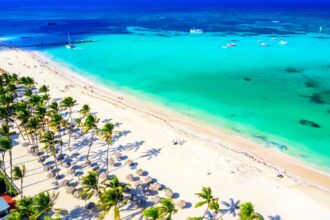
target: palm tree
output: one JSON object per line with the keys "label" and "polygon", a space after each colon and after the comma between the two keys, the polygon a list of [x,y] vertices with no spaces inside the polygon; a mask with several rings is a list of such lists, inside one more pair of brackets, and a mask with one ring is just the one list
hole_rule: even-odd
{"label": "palm tree", "polygon": [[59,106],[58,102],[54,101],[48,106],[49,108],[49,113],[51,114],[55,114],[59,112]]}
{"label": "palm tree", "polygon": [[36,211],[36,212],[32,217],[33,220],[40,219],[41,217],[49,215],[52,212],[56,212],[60,210],[61,209],[54,209],[55,202],[59,195],[59,193],[48,194],[50,193],[48,192],[44,193],[44,192],[36,196],[33,200],[33,206]]}
{"label": "palm tree", "polygon": [[[10,162],[10,170],[12,170],[12,141],[10,137],[8,136],[2,136],[0,139],[0,148],[3,153],[2,158],[3,156],[3,165],[5,174],[6,174],[5,163],[5,153],[8,152],[9,152]],[[10,172],[10,179],[12,182],[12,172]]]}
{"label": "palm tree", "polygon": [[[14,211],[12,212],[11,213],[8,219],[17,220],[26,219],[30,219],[33,214],[34,214],[33,199],[32,197],[24,197],[22,198],[16,202]],[[19,217],[21,218],[18,218]]]}
{"label": "palm tree", "polygon": [[150,207],[146,209],[142,212],[144,217],[146,217],[147,220],[157,220],[161,219],[161,213],[159,208],[155,206],[151,206],[153,207]]}
{"label": "palm tree", "polygon": [[99,179],[99,173],[92,171],[90,171],[86,176],[82,177],[81,181],[82,187],[82,191],[81,195],[86,197],[87,200],[91,198],[94,193],[95,193],[99,196],[100,196]]}
{"label": "palm tree", "polygon": [[51,128],[53,132],[57,132],[59,141],[61,145],[60,152],[61,156],[62,155],[62,151],[63,143],[61,131],[61,126],[65,123],[61,115],[57,113],[51,115],[51,119],[49,123],[49,127]]}
{"label": "palm tree", "polygon": [[87,132],[91,131],[91,136],[88,151],[87,156],[87,160],[89,163],[89,156],[92,145],[94,140],[94,135],[96,134],[97,136],[98,132],[98,129],[97,124],[99,120],[95,115],[89,114],[86,118],[83,124],[83,133],[87,133]]}
{"label": "palm tree", "polygon": [[175,214],[177,211],[177,209],[176,209],[172,199],[170,198],[165,198],[160,201],[159,211],[160,209],[161,216],[167,220],[170,220],[173,214]]}
{"label": "palm tree", "polygon": [[72,121],[72,117],[71,119],[72,113],[72,107],[76,104],[76,100],[75,100],[71,97],[70,96],[65,98],[64,98],[61,103],[61,106],[64,107],[64,108],[69,110],[69,113],[68,120],[71,124]]}
{"label": "palm tree", "polygon": [[43,85],[39,88],[38,92],[41,93],[45,94],[49,92],[49,87],[45,85]]}
{"label": "palm tree", "polygon": [[67,143],[69,151],[71,151],[70,145],[71,143],[71,138],[74,127],[75,127],[74,124],[71,123],[67,121],[64,121],[64,128],[68,130],[68,141]]}
{"label": "palm tree", "polygon": [[54,158],[55,162],[56,170],[58,170],[57,164],[56,160],[57,160],[56,154],[56,150],[55,145],[57,142],[55,139],[54,134],[52,131],[46,131],[41,137],[40,143],[43,143],[44,145],[43,149],[48,149],[51,153]]}
{"label": "palm tree", "polygon": [[90,113],[90,109],[91,110],[89,105],[88,104],[84,104],[81,109],[80,112],[81,115],[83,120],[87,115],[91,114]]}
{"label": "palm tree", "polygon": [[35,82],[31,77],[22,77],[20,81],[20,83],[28,88],[32,88],[34,86]]}
{"label": "palm tree", "polygon": [[195,208],[201,207],[202,206],[207,205],[207,208],[203,216],[201,217],[203,218],[206,216],[209,211],[210,210],[214,210],[212,211],[218,212],[219,210],[218,202],[218,198],[214,198],[212,194],[212,191],[210,187],[202,187],[202,191],[201,192],[196,194],[200,199],[203,199],[195,204]]}
{"label": "palm tree", "polygon": [[113,208],[114,210],[114,220],[120,220],[120,206],[127,203],[127,200],[124,200],[123,192],[114,188],[108,188],[110,189],[106,189],[100,196],[99,205],[99,207],[102,211],[99,216],[100,219],[104,219],[104,218],[109,211]]}
{"label": "palm tree", "polygon": [[21,199],[23,196],[23,179],[25,176],[26,172],[26,168],[24,164],[23,164],[21,168],[19,166],[15,166],[12,172],[13,174],[14,179],[16,180],[20,180],[21,188]]}
{"label": "palm tree", "polygon": [[[30,117],[32,118],[29,118],[26,124],[26,129],[28,141],[34,146],[37,146],[38,144],[38,137],[37,132],[40,124],[39,123],[38,119],[34,117]],[[30,139],[29,137],[30,134]]]}
{"label": "palm tree", "polygon": [[259,214],[255,212],[253,205],[251,202],[245,202],[247,203],[242,203],[240,206],[240,210],[239,214],[240,220],[263,220],[263,217]]}
{"label": "palm tree", "polygon": [[112,143],[113,139],[113,133],[114,125],[111,123],[106,123],[101,129],[101,134],[100,132],[101,139],[105,141],[107,144],[106,162],[107,168],[107,174],[109,171],[109,162],[108,164],[109,158],[109,148]]}

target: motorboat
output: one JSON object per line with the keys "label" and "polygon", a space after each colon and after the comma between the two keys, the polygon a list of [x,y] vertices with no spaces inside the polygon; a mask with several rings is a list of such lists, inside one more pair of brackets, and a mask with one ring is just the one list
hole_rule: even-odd
{"label": "motorboat", "polygon": [[289,43],[287,42],[282,40],[278,43],[281,45],[285,45]]}

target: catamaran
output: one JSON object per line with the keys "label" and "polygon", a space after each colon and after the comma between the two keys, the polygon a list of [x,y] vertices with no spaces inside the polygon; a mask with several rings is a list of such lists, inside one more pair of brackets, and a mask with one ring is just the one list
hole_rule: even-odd
{"label": "catamaran", "polygon": [[190,29],[190,33],[193,34],[202,34],[203,33],[203,29],[199,29],[194,28]]}
{"label": "catamaran", "polygon": [[66,48],[69,49],[74,49],[75,48],[74,44],[71,43],[71,41],[69,33],[68,34],[68,43],[70,43],[66,45]]}

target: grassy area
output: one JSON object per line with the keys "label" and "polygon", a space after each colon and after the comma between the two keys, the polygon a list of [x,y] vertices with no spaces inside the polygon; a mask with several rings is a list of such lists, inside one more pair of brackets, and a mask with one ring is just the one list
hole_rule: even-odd
{"label": "grassy area", "polygon": [[12,186],[10,182],[0,170],[0,194],[5,194],[3,193],[10,195],[12,197],[16,197],[14,196],[18,195],[18,193],[14,186],[13,185]]}

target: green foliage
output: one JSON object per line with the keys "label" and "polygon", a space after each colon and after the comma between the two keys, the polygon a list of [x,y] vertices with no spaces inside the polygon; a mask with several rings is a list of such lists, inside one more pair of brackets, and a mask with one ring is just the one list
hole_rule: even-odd
{"label": "green foliage", "polygon": [[250,202],[245,202],[247,203],[242,203],[240,206],[240,210],[239,214],[240,220],[263,220],[263,217],[259,214],[255,212],[253,204]]}

